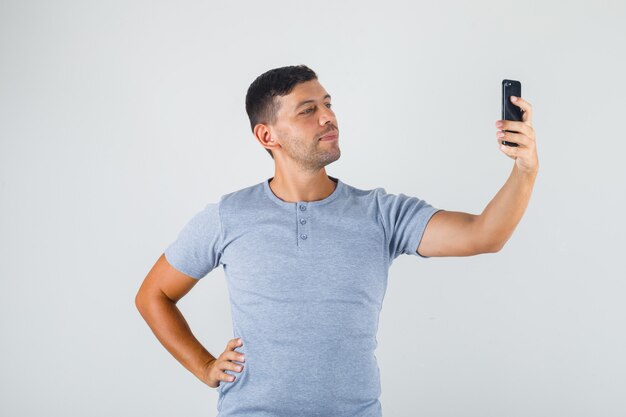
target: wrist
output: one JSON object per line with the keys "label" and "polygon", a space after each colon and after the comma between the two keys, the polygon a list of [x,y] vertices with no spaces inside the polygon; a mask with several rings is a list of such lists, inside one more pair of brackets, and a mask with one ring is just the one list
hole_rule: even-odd
{"label": "wrist", "polygon": [[515,171],[518,176],[526,180],[534,181],[538,173],[538,169],[524,170],[515,165]]}
{"label": "wrist", "polygon": [[201,380],[206,383],[208,380],[208,376],[210,368],[212,364],[217,359],[211,355],[211,354],[207,352],[205,357],[200,360],[195,368],[194,374]]}

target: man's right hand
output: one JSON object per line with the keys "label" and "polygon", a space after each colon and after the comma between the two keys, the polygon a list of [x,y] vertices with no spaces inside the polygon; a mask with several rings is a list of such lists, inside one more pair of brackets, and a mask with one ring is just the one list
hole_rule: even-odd
{"label": "man's right hand", "polygon": [[242,341],[240,338],[236,338],[229,341],[223,353],[217,358],[207,363],[205,371],[205,375],[204,382],[209,386],[213,388],[217,388],[221,381],[231,382],[235,380],[235,377],[224,372],[226,370],[230,370],[236,372],[240,372],[243,370],[243,366],[232,362],[234,360],[240,362],[245,362],[245,356],[233,349],[242,345]]}
{"label": "man's right hand", "polygon": [[239,372],[242,367],[229,361],[234,360],[244,363],[244,355],[233,350],[244,343],[238,338],[229,342],[225,351],[217,359],[207,351],[195,337],[181,312],[175,304],[196,285],[199,279],[191,277],[175,269],[162,254],[144,280],[135,298],[135,302],[139,311],[161,343],[181,364],[201,381],[213,388],[219,386],[219,381],[234,381],[234,376],[224,373],[226,369]]}

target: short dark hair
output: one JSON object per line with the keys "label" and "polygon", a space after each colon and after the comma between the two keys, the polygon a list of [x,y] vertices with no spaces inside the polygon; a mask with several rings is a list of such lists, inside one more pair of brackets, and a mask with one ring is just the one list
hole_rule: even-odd
{"label": "short dark hair", "polygon": [[[245,101],[246,109],[250,122],[251,129],[254,134],[254,127],[258,124],[274,124],[276,121],[276,116],[281,104],[274,97],[288,95],[297,84],[318,78],[315,72],[305,65],[298,65],[296,66],[288,66],[272,69],[258,76],[251,84],[248,89]],[[274,158],[271,150],[266,149],[272,158]]]}

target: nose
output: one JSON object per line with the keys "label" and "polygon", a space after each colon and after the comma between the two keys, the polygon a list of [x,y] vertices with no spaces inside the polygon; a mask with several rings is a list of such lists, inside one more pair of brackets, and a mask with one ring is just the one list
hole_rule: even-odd
{"label": "nose", "polygon": [[325,125],[329,122],[336,126],[336,118],[334,113],[332,109],[325,106],[323,106],[323,110],[320,114],[319,122],[320,120],[320,125],[324,126]]}

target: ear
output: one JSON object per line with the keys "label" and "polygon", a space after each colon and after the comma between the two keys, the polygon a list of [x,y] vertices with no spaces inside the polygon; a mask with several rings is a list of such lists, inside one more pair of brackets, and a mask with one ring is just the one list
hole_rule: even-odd
{"label": "ear", "polygon": [[269,149],[273,151],[280,146],[274,137],[272,132],[268,126],[263,124],[257,124],[254,129],[254,135],[257,140],[264,148]]}

